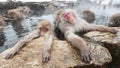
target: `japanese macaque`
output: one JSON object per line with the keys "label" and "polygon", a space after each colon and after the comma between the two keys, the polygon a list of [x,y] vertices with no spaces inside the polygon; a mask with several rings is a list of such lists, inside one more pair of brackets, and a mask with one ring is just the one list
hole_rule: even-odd
{"label": "japanese macaque", "polygon": [[[71,43],[71,45],[72,45],[79,49],[81,54],[81,58],[85,63],[89,63],[91,61],[91,57],[89,49],[86,43],[83,38],[79,36],[76,34],[74,34],[78,32],[81,33],[83,31],[87,31],[85,32],[92,31],[102,31],[114,33],[118,32],[118,30],[112,27],[109,27],[101,25],[90,24],[88,23],[84,20],[80,18],[76,11],[75,11],[71,9],[68,9],[64,10],[59,10],[56,12],[55,21],[55,29],[56,35],[60,35],[60,31],[62,34],[61,38],[62,37],[64,36],[67,41]],[[56,32],[57,31],[59,32]]]}
{"label": "japanese macaque", "polygon": [[29,8],[26,6],[22,7],[19,7],[15,9],[12,9],[8,11],[8,15],[11,19],[16,20],[21,20],[25,18],[30,15],[31,11],[30,8]]}
{"label": "japanese macaque", "polygon": [[120,25],[120,13],[115,13],[117,14],[112,15],[109,20],[108,26],[113,27],[119,27]]}
{"label": "japanese macaque", "polygon": [[12,20],[10,19],[5,17],[1,15],[0,16],[0,32],[4,31],[3,30],[3,29],[7,23],[5,22]]}
{"label": "japanese macaque", "polygon": [[2,15],[0,15],[0,33],[2,31],[5,25],[6,24]]}
{"label": "japanese macaque", "polygon": [[16,45],[12,47],[10,52],[6,54],[5,59],[7,59],[12,58],[15,54],[19,52],[19,51],[25,43],[30,41],[34,39],[35,38],[40,37],[38,36],[42,37],[41,36],[45,37],[45,41],[46,40],[44,44],[44,49],[42,55],[42,62],[45,63],[49,61],[50,57],[50,51],[53,39],[53,33],[51,24],[48,20],[45,20],[41,21],[38,25],[38,26],[37,30],[33,31],[33,32],[26,36],[16,44],[14,44]]}
{"label": "japanese macaque", "polygon": [[25,15],[27,16],[31,14],[32,12],[30,8],[26,6],[22,7],[18,7],[19,11]]}
{"label": "japanese macaque", "polygon": [[94,22],[95,18],[95,16],[94,12],[93,12],[89,10],[84,10],[83,13],[83,17],[86,21],[90,23]]}

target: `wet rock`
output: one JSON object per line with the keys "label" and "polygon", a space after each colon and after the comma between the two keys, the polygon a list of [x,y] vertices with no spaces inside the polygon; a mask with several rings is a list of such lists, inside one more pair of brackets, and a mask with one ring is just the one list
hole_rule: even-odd
{"label": "wet rock", "polygon": [[[33,13],[31,14],[35,15],[38,15],[42,13],[40,12],[44,12],[45,8],[45,6],[40,2],[36,2],[38,3],[26,3],[27,6],[31,8],[29,9],[32,9]],[[39,12],[36,12],[37,11]]]}
{"label": "wet rock", "polygon": [[1,9],[5,10],[14,9],[19,6],[25,6],[25,3],[24,3],[20,1],[16,2],[11,1],[7,2],[1,2],[1,6],[2,4]]}
{"label": "wet rock", "polygon": [[110,54],[108,50],[104,47],[101,46],[101,45],[94,42],[89,41],[85,41],[87,42],[91,52],[92,60],[90,64],[86,64],[82,62],[80,58],[79,51],[75,48],[71,46],[70,45],[68,42],[55,39],[53,42],[52,48],[51,51],[51,58],[49,62],[43,65],[42,62],[42,51],[44,46],[43,44],[45,40],[41,37],[41,38],[36,39],[27,43],[26,46],[23,47],[20,52],[11,59],[7,60],[3,59],[6,53],[9,52],[10,49],[7,50],[0,54],[0,67],[3,68],[19,68],[17,67],[26,68],[61,68],[76,67],[87,66],[85,65],[90,66],[96,67],[93,65],[104,65],[105,63],[109,63],[112,59]]}
{"label": "wet rock", "polygon": [[120,35],[119,37],[120,33],[119,31],[117,34],[113,34],[108,32],[103,32],[95,31],[91,31],[93,32],[89,32],[84,35],[86,37],[94,41],[100,42],[108,44],[112,44],[115,45],[115,44],[119,46],[120,46],[119,44],[120,42]]}
{"label": "wet rock", "polygon": [[[120,32],[116,33],[118,34],[106,33],[97,31],[94,31],[90,32],[86,34],[85,33],[85,37],[94,41],[101,43],[103,43],[105,47],[109,50],[113,58],[113,60],[111,64],[113,67],[117,68],[119,68],[120,60]],[[115,66],[113,66],[113,65],[114,65]]]}
{"label": "wet rock", "polygon": [[4,5],[4,3],[0,2],[0,9],[2,9]]}
{"label": "wet rock", "polygon": [[4,5],[5,9],[13,9],[17,7],[17,3],[12,1],[8,1],[10,2],[6,2]]}
{"label": "wet rock", "polygon": [[26,3],[26,5],[30,7],[30,8],[34,10],[38,10],[43,9],[44,11],[45,7],[44,4],[43,6],[41,2],[36,2],[38,3]]}

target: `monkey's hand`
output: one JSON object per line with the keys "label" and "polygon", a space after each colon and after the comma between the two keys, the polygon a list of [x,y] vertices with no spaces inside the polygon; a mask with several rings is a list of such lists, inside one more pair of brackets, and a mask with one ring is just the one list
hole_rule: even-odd
{"label": "monkey's hand", "polygon": [[65,36],[67,39],[71,44],[79,49],[81,53],[81,58],[85,63],[89,63],[91,60],[90,52],[88,46],[87,47],[86,43],[83,38],[71,32],[66,33],[68,32],[66,32]]}
{"label": "monkey's hand", "polygon": [[90,63],[91,59],[91,57],[90,52],[88,47],[84,47],[86,48],[82,48],[81,51],[81,59],[86,63]]}
{"label": "monkey's hand", "polygon": [[50,53],[46,51],[45,50],[42,54],[42,63],[47,63],[50,59]]}
{"label": "monkey's hand", "polygon": [[9,52],[9,53],[6,54],[5,59],[7,59],[11,58],[17,53],[18,53],[19,50],[13,47],[12,47]]}

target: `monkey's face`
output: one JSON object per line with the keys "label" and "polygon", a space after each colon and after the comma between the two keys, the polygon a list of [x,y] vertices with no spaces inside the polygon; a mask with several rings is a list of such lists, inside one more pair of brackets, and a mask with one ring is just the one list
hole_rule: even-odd
{"label": "monkey's face", "polygon": [[71,11],[73,10],[66,10],[68,11],[64,11],[62,14],[62,17],[64,21],[70,24],[75,24],[76,17],[75,16],[74,12]]}
{"label": "monkey's face", "polygon": [[45,34],[51,30],[51,25],[49,21],[43,20],[43,22],[42,20],[38,26],[38,28],[40,36],[44,36]]}
{"label": "monkey's face", "polygon": [[48,29],[49,28],[44,27],[40,27],[39,30],[40,36],[43,36],[47,33]]}
{"label": "monkey's face", "polygon": [[64,12],[63,15],[63,19],[67,22],[71,24],[74,24],[74,15],[73,17],[72,13],[68,12]]}

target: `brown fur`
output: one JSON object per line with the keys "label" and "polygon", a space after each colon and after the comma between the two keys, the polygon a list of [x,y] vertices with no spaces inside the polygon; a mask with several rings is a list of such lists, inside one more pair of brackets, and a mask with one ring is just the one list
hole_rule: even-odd
{"label": "brown fur", "polygon": [[[91,58],[90,52],[88,47],[87,46],[86,42],[85,42],[83,38],[74,33],[78,32],[81,33],[83,31],[87,31],[85,32],[92,31],[96,31],[94,30],[101,31],[105,31],[109,32],[114,33],[118,32],[118,30],[114,28],[111,28],[106,26],[100,25],[90,24],[88,23],[84,20],[80,18],[76,11],[75,11],[71,9],[67,9],[61,12],[58,11],[57,15],[56,13],[55,28],[58,28],[56,29],[55,29],[56,35],[60,37],[57,38],[61,37],[65,37],[65,39],[71,43],[71,44],[79,49],[81,53],[81,59],[85,62],[87,63],[90,62]],[[70,18],[74,18],[73,21],[69,22],[71,21],[67,21],[63,18],[65,18],[64,15],[65,13],[69,13],[72,17]],[[60,35],[61,33],[62,35],[62,36]]]}
{"label": "brown fur", "polygon": [[3,17],[4,16],[0,15],[0,26],[5,26],[5,22]]}
{"label": "brown fur", "polygon": [[15,9],[12,9],[8,11],[8,14],[11,19],[17,20],[21,20],[25,18],[30,15],[31,10],[26,6],[22,7],[19,7]]}
{"label": "brown fur", "polygon": [[47,27],[45,28],[49,29],[49,31],[52,31],[52,27],[50,22],[48,20],[44,20],[42,21],[38,24],[38,28],[43,27]]}
{"label": "brown fur", "polygon": [[115,27],[119,27],[120,25],[120,13],[115,13],[117,14],[113,14],[110,18],[109,21],[108,26]]}
{"label": "brown fur", "polygon": [[12,19],[16,20],[20,19],[24,19],[24,15],[18,11],[14,9],[15,10],[10,10],[9,9],[8,14]]}
{"label": "brown fur", "polygon": [[32,32],[28,35],[26,36],[22,39],[16,44],[14,44],[16,45],[12,47],[10,52],[6,54],[5,59],[7,59],[12,58],[15,54],[19,52],[20,48],[22,48],[23,45],[28,42],[34,39],[35,38],[39,37],[40,36],[40,32],[39,28],[42,27],[48,28],[48,30],[43,37],[45,37],[46,42],[44,44],[44,49],[42,55],[42,62],[45,63],[49,61],[50,57],[50,51],[53,39],[53,37],[52,28],[50,22],[48,20],[44,20],[40,22],[39,21],[38,28],[38,29]]}
{"label": "brown fur", "polygon": [[26,6],[22,7],[18,7],[19,11],[25,15],[27,16],[31,14],[31,12],[32,12],[30,8]]}
{"label": "brown fur", "polygon": [[84,10],[83,13],[83,17],[86,21],[90,23],[94,22],[95,18],[95,16],[94,12],[93,12],[89,10]]}
{"label": "brown fur", "polygon": [[3,31],[4,26],[5,28],[6,22],[4,20],[4,18],[1,14],[0,17],[0,32]]}

